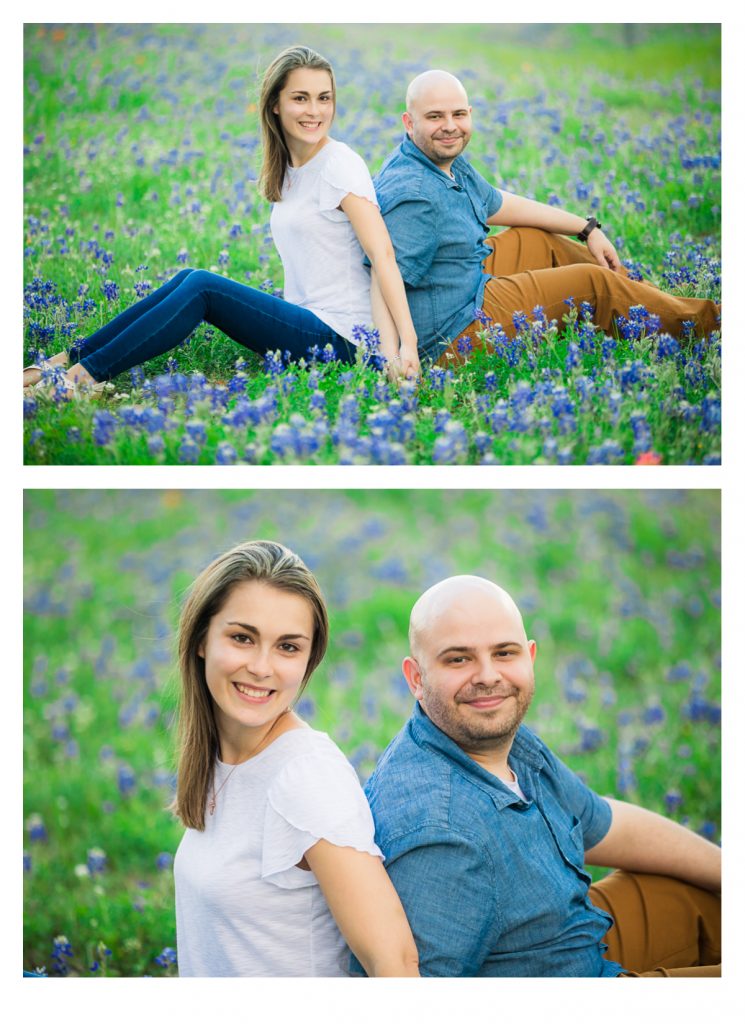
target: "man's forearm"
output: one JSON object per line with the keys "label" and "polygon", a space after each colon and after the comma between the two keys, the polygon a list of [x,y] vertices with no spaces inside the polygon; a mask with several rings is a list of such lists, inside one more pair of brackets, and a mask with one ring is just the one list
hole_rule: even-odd
{"label": "man's forearm", "polygon": [[587,851],[585,859],[588,864],[604,866],[645,873],[669,875],[711,891],[721,891],[721,851],[719,847],[681,825],[663,816],[626,802],[608,799],[613,815],[611,826],[604,839]]}
{"label": "man's forearm", "polygon": [[496,226],[517,227],[533,227],[563,235],[577,235],[585,226],[588,217],[573,214],[555,207],[526,198],[502,191],[502,204],[497,212],[489,219],[488,223]]}

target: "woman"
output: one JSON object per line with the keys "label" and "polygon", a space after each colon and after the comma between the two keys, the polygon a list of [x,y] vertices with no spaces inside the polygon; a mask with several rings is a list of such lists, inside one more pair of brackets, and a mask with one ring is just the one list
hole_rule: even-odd
{"label": "woman", "polygon": [[256,541],[238,546],[216,559],[196,578],[184,607],[178,632],[182,690],[178,782],[175,811],[187,827],[175,859],[178,967],[182,976],[340,976],[348,974],[349,947],[370,976],[418,976],[416,948],[402,907],[382,865],[369,808],[352,767],[328,737],[304,724],[292,709],[326,650],[328,625],[324,601],[315,578],[298,556],[276,542]]}
{"label": "woman", "polygon": [[[104,382],[133,366],[175,348],[205,319],[240,344],[260,353],[280,349],[300,360],[312,346],[331,346],[336,359],[355,362],[355,327],[379,323],[381,354],[388,360],[390,373],[414,375],[418,372],[417,340],[391,243],[377,204],[372,181],[363,160],[348,147],[328,137],[336,105],[335,79],[329,62],[309,48],[297,46],[283,51],[265,71],[259,100],[264,156],[259,180],[263,193],[273,204],[270,227],[285,270],[285,300],[203,270],[186,269],[67,352],[52,357],[46,365],[66,367],[71,353],[77,361],[57,383],[72,394],[102,389]],[[41,365],[24,369],[24,386],[48,384]],[[369,273],[363,265],[363,249],[373,267]]]}

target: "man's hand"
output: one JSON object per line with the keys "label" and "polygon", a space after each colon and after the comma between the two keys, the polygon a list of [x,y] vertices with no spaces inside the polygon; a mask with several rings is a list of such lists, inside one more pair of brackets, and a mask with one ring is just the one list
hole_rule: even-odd
{"label": "man's hand", "polygon": [[590,233],[586,243],[588,250],[599,265],[615,271],[619,270],[621,266],[620,260],[614,247],[605,235],[600,228],[594,228]]}

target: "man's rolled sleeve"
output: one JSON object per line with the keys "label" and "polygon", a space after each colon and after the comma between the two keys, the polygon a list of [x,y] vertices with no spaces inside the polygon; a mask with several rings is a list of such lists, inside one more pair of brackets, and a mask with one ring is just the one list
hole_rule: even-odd
{"label": "man's rolled sleeve", "polygon": [[476,975],[491,949],[496,948],[499,929],[495,870],[488,850],[483,843],[467,835],[447,832],[438,827],[423,827],[389,844],[386,868],[400,898],[410,924],[419,955],[421,976],[466,977]]}
{"label": "man's rolled sleeve", "polygon": [[487,203],[487,217],[489,218],[495,215],[501,207],[503,202],[503,197],[500,191],[492,186],[490,194]]}

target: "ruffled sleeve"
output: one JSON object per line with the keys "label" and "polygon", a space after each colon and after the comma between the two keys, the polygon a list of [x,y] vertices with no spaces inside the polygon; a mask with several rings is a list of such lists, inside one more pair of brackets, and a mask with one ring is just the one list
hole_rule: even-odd
{"label": "ruffled sleeve", "polygon": [[334,219],[342,200],[351,193],[369,200],[376,206],[379,206],[370,174],[362,158],[347,146],[341,144],[331,155],[320,173],[320,187],[319,208],[321,213]]}
{"label": "ruffled sleeve", "polygon": [[298,756],[285,765],[269,788],[265,815],[261,878],[282,888],[299,888],[317,884],[313,873],[296,867],[308,849],[322,838],[337,846],[349,847],[384,858],[374,841],[374,825],[370,809],[353,768],[339,751],[323,752],[318,754]]}

